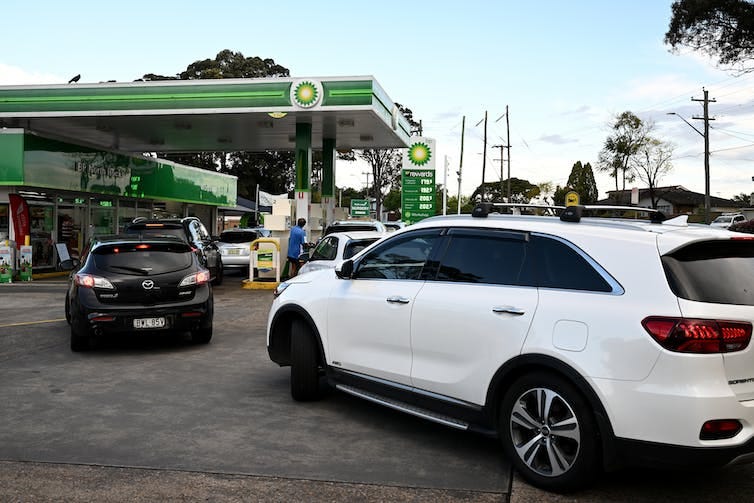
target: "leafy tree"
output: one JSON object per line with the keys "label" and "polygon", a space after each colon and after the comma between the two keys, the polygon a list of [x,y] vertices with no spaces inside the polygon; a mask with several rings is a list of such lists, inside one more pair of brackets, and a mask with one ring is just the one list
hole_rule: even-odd
{"label": "leafy tree", "polygon": [[754,72],[754,67],[751,63],[754,59],[754,3],[743,0],[679,0],[672,3],[672,16],[664,41],[675,50],[680,46],[686,46],[716,58],[721,65],[737,66],[740,73]]}
{"label": "leafy tree", "polygon": [[598,199],[598,191],[590,162],[582,165],[581,161],[577,161],[573,166],[567,182],[569,188],[579,194],[579,198],[580,204],[594,204]]}
{"label": "leafy tree", "polygon": [[[540,192],[540,187],[526,180],[510,177],[511,195],[509,202],[516,203],[527,203],[533,198],[539,196]],[[487,182],[477,187],[470,197],[471,201],[477,202],[481,200],[482,188],[484,188],[484,193],[487,200],[495,202],[502,202],[506,196],[503,187],[507,187],[507,178],[503,184],[496,182]]]}
{"label": "leafy tree", "polygon": [[[267,152],[255,153],[247,152],[206,152],[195,154],[157,153],[159,157],[183,164],[194,166],[209,170],[232,174],[238,177],[238,195],[252,199],[255,197],[258,184],[267,192],[280,193],[292,190],[293,186],[295,161],[293,152]],[[174,76],[166,76],[150,73],[143,76],[142,80],[152,81],[157,80],[184,80],[238,78],[286,77],[290,75],[289,69],[275,63],[273,59],[264,59],[257,57],[246,57],[241,53],[226,49],[219,52],[214,59],[198,60],[188,65],[186,70]]]}
{"label": "leafy tree", "polygon": [[[461,214],[469,214],[473,211],[474,204],[470,198],[466,196],[461,195]],[[448,214],[458,214],[458,196],[448,196]]]}
{"label": "leafy tree", "polygon": [[664,142],[654,138],[648,138],[639,148],[636,156],[631,159],[631,165],[637,177],[648,186],[652,209],[657,207],[657,201],[655,195],[655,190],[660,179],[669,173],[672,169],[671,159],[673,154],[674,148],[672,144]]}
{"label": "leafy tree", "polygon": [[741,193],[736,195],[732,199],[736,204],[736,206],[741,207],[746,207],[750,206],[751,198],[750,194]]}
{"label": "leafy tree", "polygon": [[627,111],[615,116],[615,122],[611,125],[612,133],[607,139],[599,155],[598,170],[602,172],[606,172],[615,179],[616,192],[619,188],[618,183],[619,176],[622,181],[622,189],[625,190],[626,181],[633,181],[634,175],[630,162],[632,157],[636,155],[639,149],[646,141],[653,128],[653,124],[643,121],[631,112]]}

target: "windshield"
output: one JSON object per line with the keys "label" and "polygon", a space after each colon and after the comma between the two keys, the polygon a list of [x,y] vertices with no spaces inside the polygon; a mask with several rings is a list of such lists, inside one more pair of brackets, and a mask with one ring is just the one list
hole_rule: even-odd
{"label": "windshield", "polygon": [[713,223],[730,223],[732,219],[732,217],[730,216],[719,216],[713,220]]}

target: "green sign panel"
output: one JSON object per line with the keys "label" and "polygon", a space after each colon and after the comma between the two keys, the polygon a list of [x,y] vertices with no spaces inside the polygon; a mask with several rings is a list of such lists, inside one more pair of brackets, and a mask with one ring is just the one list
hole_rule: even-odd
{"label": "green sign panel", "polygon": [[350,212],[352,217],[370,217],[370,205],[369,200],[363,199],[352,199],[351,201]]}
{"label": "green sign panel", "polygon": [[402,169],[402,220],[407,224],[411,224],[436,214],[435,185],[435,171],[431,169]]}

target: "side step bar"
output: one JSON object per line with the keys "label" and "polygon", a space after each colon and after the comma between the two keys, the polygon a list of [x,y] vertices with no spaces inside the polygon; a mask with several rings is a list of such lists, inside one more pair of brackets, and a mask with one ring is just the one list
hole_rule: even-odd
{"label": "side step bar", "polygon": [[344,384],[336,384],[336,389],[360,398],[409,414],[447,426],[462,430],[468,430],[469,424],[450,417],[441,415],[406,403],[388,398]]}

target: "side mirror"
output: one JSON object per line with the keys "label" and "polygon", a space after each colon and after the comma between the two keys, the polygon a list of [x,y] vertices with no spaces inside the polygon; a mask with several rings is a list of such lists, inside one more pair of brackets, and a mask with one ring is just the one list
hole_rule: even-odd
{"label": "side mirror", "polygon": [[351,279],[353,272],[353,260],[348,259],[335,267],[335,272],[337,277],[341,279]]}
{"label": "side mirror", "polygon": [[300,254],[298,259],[300,263],[301,262],[307,262],[310,260],[310,256],[309,252],[304,252]]}

